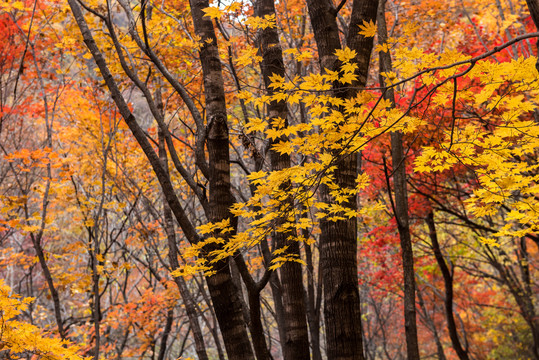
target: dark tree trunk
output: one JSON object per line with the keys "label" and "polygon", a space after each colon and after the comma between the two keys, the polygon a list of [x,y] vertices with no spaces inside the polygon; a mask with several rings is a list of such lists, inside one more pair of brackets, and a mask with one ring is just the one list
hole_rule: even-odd
{"label": "dark tree trunk", "polygon": [[250,329],[255,353],[257,360],[271,360],[271,355],[267,346],[262,322],[261,303],[260,293],[267,284],[272,273],[271,271],[266,270],[261,280],[257,283],[250,274],[246,263],[240,252],[234,258],[239,273],[242,277],[246,286],[249,304],[248,307],[248,312],[245,317]]}
{"label": "dark tree trunk", "polygon": [[445,294],[444,303],[448,329],[453,348],[461,360],[468,360],[469,358],[468,353],[462,346],[459,338],[453,311],[453,276],[445,261],[438,241],[433,212],[431,210],[426,219],[429,230],[429,235],[436,260],[441,270],[444,282]]}
{"label": "dark tree trunk", "polygon": [[[304,291],[301,264],[294,262],[286,262],[280,268],[282,296],[284,329],[281,343],[283,350],[283,359],[288,360],[310,360],[308,331],[306,319],[306,312],[304,300]],[[262,59],[261,67],[267,94],[272,95],[273,91],[270,86],[271,82],[270,77],[276,73],[284,78],[285,74],[282,51],[277,30],[269,27],[259,31],[257,42]],[[287,104],[283,101],[272,101],[268,106],[269,123],[272,119],[281,118],[285,120],[286,126],[288,118]],[[280,154],[270,148],[270,158],[272,170],[279,171],[290,167],[290,157],[286,154]],[[289,245],[287,253],[300,257],[299,243],[294,241],[288,245],[286,239],[291,233],[274,232],[273,236],[278,247]],[[255,16],[262,17],[275,14],[274,0],[258,0],[255,4]],[[288,208],[287,212],[292,211],[293,201],[289,199],[280,206]],[[282,185],[283,190],[290,190],[290,182]],[[285,139],[280,137],[271,142],[276,143]],[[286,219],[277,219],[281,223]]]}
{"label": "dark tree trunk", "polygon": [[[394,204],[394,212],[397,223],[401,246],[403,266],[404,290],[404,306],[405,332],[407,348],[407,356],[408,360],[420,360],[417,332],[416,315],[415,286],[415,278],[413,252],[409,224],[405,159],[402,135],[400,131],[391,132],[391,148],[393,168],[393,179],[395,199]],[[387,29],[385,19],[385,0],[381,0],[379,5],[378,14],[378,40],[381,45],[387,41]],[[380,72],[388,72],[392,71],[392,67],[390,54],[385,52],[380,52]],[[384,94],[385,98],[391,101],[393,107],[395,105],[395,98],[393,88],[388,88]],[[384,81],[382,76],[380,76],[380,82],[383,87]]]}
{"label": "dark tree trunk", "polygon": [[[340,359],[364,359],[363,351],[360,304],[357,269],[357,219],[333,221],[323,219],[320,224],[321,231],[320,247],[326,333],[327,355],[329,360]],[[321,69],[337,70],[339,65],[335,51],[341,48],[339,29],[336,20],[337,12],[331,0],[307,0],[309,14],[317,45]],[[348,28],[353,30],[348,32],[347,45],[357,52],[358,74],[362,74],[354,85],[355,90],[342,90],[337,83],[333,86],[335,95],[344,98],[355,95],[358,89],[365,86],[373,43],[373,38],[361,39],[355,28],[364,21],[376,21],[377,0],[364,1],[354,0],[352,7],[351,21]],[[357,152],[340,158],[336,163],[335,177],[337,185],[341,188],[354,188],[357,175]],[[321,186],[321,197],[324,202],[332,203],[328,187]],[[352,209],[357,209],[356,199],[351,199],[346,206]]]}
{"label": "dark tree trunk", "polygon": [[165,356],[167,348],[167,343],[172,327],[173,321],[174,309],[172,306],[167,312],[167,316],[164,329],[163,328],[163,333],[161,337],[161,341],[159,347],[159,352],[157,358],[157,360],[165,360]]}
{"label": "dark tree trunk", "polygon": [[[209,7],[209,2],[205,0],[190,0],[191,10],[196,35],[200,37],[201,45],[199,53],[203,76],[207,123],[207,147],[209,159],[209,211],[208,218],[210,222],[219,222],[226,219],[230,219],[232,226],[236,227],[235,221],[229,210],[233,203],[233,198],[231,193],[230,174],[229,140],[225,97],[221,63],[213,24],[210,18],[205,16],[203,9]],[[214,265],[216,273],[206,279],[229,359],[234,360],[252,359],[254,358],[246,327],[244,322],[238,290],[232,280],[228,258]]]}
{"label": "dark tree trunk", "polygon": [[[307,278],[306,304],[307,317],[309,326],[310,340],[310,344],[312,351],[312,356],[313,360],[322,360],[320,344],[320,313],[321,291],[320,286],[316,287],[315,284],[313,258],[312,250],[310,245],[305,245],[305,251]],[[310,235],[308,231],[304,230],[304,235],[306,239]],[[317,288],[318,292],[315,292],[315,288]]]}

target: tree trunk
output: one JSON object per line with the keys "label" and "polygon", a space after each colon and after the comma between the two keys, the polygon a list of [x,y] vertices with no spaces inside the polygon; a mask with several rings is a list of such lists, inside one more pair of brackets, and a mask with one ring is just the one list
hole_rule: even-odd
{"label": "tree trunk", "polygon": [[[413,252],[409,224],[405,159],[403,147],[402,134],[400,131],[391,132],[391,148],[393,168],[393,178],[395,198],[394,207],[394,212],[397,223],[401,246],[402,254],[404,286],[404,306],[405,332],[407,348],[407,356],[408,360],[420,360],[417,334],[416,313],[415,288],[415,278]],[[380,44],[384,44],[387,40],[387,29],[385,19],[385,0],[381,0],[379,5],[378,16],[378,40]],[[392,71],[392,67],[390,54],[386,52],[380,52],[380,72],[388,72]],[[384,95],[385,99],[390,100],[394,108],[395,104],[395,98],[393,88],[385,89]],[[380,83],[384,87],[384,81],[382,76],[380,76]],[[390,197],[392,192],[388,188]]]}
{"label": "tree trunk", "polygon": [[[304,300],[304,291],[301,265],[296,262],[286,262],[280,268],[283,310],[284,330],[284,336],[281,340],[281,345],[283,349],[283,359],[288,360],[310,360],[308,331],[306,319],[306,312]],[[278,33],[275,28],[268,27],[259,31],[257,42],[262,59],[261,67],[267,94],[271,96],[273,92],[270,77],[276,73],[284,78],[285,72],[281,46],[280,46]],[[272,101],[268,106],[269,123],[272,119],[281,118],[285,120],[285,127],[288,123],[288,117],[287,104],[283,101]],[[273,236],[278,247],[289,245],[287,253],[300,257],[299,244],[295,240],[288,244],[286,239],[291,233],[274,232]],[[290,167],[290,157],[286,154],[280,154],[274,150],[270,149],[270,155],[271,167],[273,171],[279,171]],[[275,14],[274,0],[258,0],[255,4],[255,16],[262,17]],[[280,206],[292,209],[292,199],[288,199]],[[282,190],[290,190],[290,183],[282,184]],[[272,144],[285,140],[284,138],[273,139]],[[283,222],[287,219],[278,219],[277,222]]]}
{"label": "tree trunk", "polygon": [[[233,203],[233,198],[231,193],[230,174],[229,140],[225,97],[221,63],[213,24],[210,18],[205,16],[203,9],[209,7],[209,2],[205,0],[190,0],[191,10],[196,35],[200,37],[201,47],[199,51],[199,56],[202,67],[207,121],[207,147],[209,159],[209,211],[208,218],[210,222],[219,222],[229,218],[232,226],[236,228],[236,222],[229,210]],[[216,273],[207,278],[207,283],[218,320],[229,359],[233,360],[254,359],[251,345],[243,318],[238,290],[232,280],[228,258],[215,264]]]}
{"label": "tree trunk", "polygon": [[426,219],[429,230],[429,235],[436,260],[440,268],[444,280],[445,294],[444,302],[447,322],[448,329],[452,345],[460,360],[467,360],[469,359],[467,351],[461,345],[453,312],[453,277],[450,270],[447,265],[444,258],[438,241],[433,212],[431,210]]}
{"label": "tree trunk", "polygon": [[[327,355],[329,360],[338,359],[364,359],[363,351],[360,304],[357,268],[357,219],[334,221],[321,220],[320,225],[321,230],[320,247],[324,301],[324,311],[326,331]],[[339,66],[335,51],[341,48],[339,29],[336,20],[337,12],[331,0],[307,0],[308,10],[317,45],[321,69],[337,70]],[[373,42],[372,38],[361,39],[355,30],[356,25],[366,21],[376,21],[377,0],[364,1],[354,0],[352,7],[352,12],[349,30],[353,25],[354,30],[348,32],[347,45],[357,52],[358,74],[363,74],[353,85],[354,90],[346,90],[334,83],[334,95],[343,98],[350,97],[357,93],[357,89],[365,87]],[[354,188],[357,175],[357,152],[340,158],[336,163],[335,182],[341,189]],[[335,201],[330,197],[328,186],[321,186],[321,197],[323,202],[332,203]],[[352,209],[357,209],[356,199],[352,199],[344,205]]]}
{"label": "tree trunk", "polygon": [[48,286],[54,306],[54,312],[59,334],[62,339],[66,339],[66,333],[63,324],[61,313],[60,301],[58,292],[54,284],[53,278],[47,263],[43,249],[41,243],[42,236],[35,236],[31,233],[31,238],[42,270]]}
{"label": "tree trunk", "polygon": [[[320,345],[320,308],[321,292],[320,290],[321,282],[318,287],[319,291],[315,293],[315,287],[314,270],[312,249],[310,245],[305,245],[305,255],[307,267],[306,266],[307,276],[307,290],[306,295],[307,318],[309,326],[310,338],[310,345],[312,349],[312,356],[313,360],[322,360]],[[306,239],[310,236],[309,231],[304,229],[304,235]]]}

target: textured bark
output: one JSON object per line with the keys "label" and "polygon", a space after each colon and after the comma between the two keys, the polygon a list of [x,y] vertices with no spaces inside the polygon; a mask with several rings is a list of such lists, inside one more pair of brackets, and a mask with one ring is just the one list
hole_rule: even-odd
{"label": "textured bark", "polygon": [[[364,359],[363,351],[360,304],[357,269],[357,219],[334,221],[323,220],[320,224],[321,231],[320,246],[326,332],[327,355],[329,360],[338,359]],[[337,11],[330,0],[307,0],[308,10],[317,45],[321,69],[337,70],[339,64],[334,52],[341,47],[336,17]],[[357,52],[357,57],[359,80],[353,84],[354,89],[346,90],[334,83],[334,95],[343,98],[353,96],[359,88],[364,87],[373,45],[373,38],[361,39],[355,28],[348,32],[346,45]],[[340,158],[336,163],[335,177],[337,185],[341,188],[354,188],[357,175],[357,152]],[[352,7],[351,21],[347,28],[351,29],[364,21],[376,21],[377,0],[358,1],[354,0]],[[321,186],[321,199],[329,204],[333,201],[326,186]],[[352,209],[357,209],[357,202],[353,199],[344,205]]]}
{"label": "textured bark", "polygon": [[[284,337],[280,339],[283,352],[283,359],[288,360],[310,360],[309,343],[301,265],[295,262],[287,262],[280,267],[284,329],[282,333]],[[269,27],[259,31],[257,42],[262,59],[261,68],[266,88],[266,93],[271,96],[274,92],[270,86],[272,75],[277,74],[284,78],[285,72],[282,51],[277,30]],[[288,114],[286,101],[272,101],[268,106],[269,123],[273,119],[278,117],[285,120],[285,127],[288,123]],[[286,154],[280,154],[276,151],[270,149],[270,159],[272,171],[278,171],[290,167],[290,157]],[[291,234],[276,231],[273,235],[278,248],[289,244],[288,253],[300,257],[299,243],[295,242],[287,244],[286,238]],[[275,14],[274,0],[258,0],[255,4],[255,16],[262,17],[268,15]],[[283,202],[282,206],[288,206],[292,209],[292,199]],[[281,187],[285,191],[291,189],[288,182]],[[286,139],[276,138],[271,143],[276,143]],[[277,219],[279,223],[285,219]]]}
{"label": "textured bark", "polygon": [[[402,255],[404,286],[404,305],[405,333],[407,348],[407,356],[408,360],[420,360],[416,321],[415,278],[413,252],[409,225],[408,204],[405,159],[402,135],[401,131],[395,131],[391,133],[391,150],[393,167],[394,203],[394,212],[397,223],[400,240]],[[387,41],[387,29],[385,19],[385,0],[381,0],[378,9],[378,38],[381,45]],[[385,52],[380,52],[380,72],[388,72],[392,71],[392,67],[390,54]],[[393,106],[395,106],[395,98],[393,89],[389,88],[384,93],[385,99],[390,100]],[[380,82],[384,87],[384,80],[380,75]]]}
{"label": "textured bark", "polygon": [[333,13],[334,9],[332,2],[328,0],[307,0],[308,10],[315,38],[317,45],[317,49],[321,68],[324,72],[324,69],[335,70],[338,65],[338,60],[335,54],[335,50],[341,49],[341,44],[339,34],[339,30],[336,19]]}
{"label": "textured bark", "polygon": [[215,264],[216,274],[206,278],[208,287],[219,325],[228,357],[231,360],[237,359],[240,360],[254,359],[253,353],[246,329],[237,290],[232,281],[228,262],[223,262]]}
{"label": "textured bark", "polygon": [[[229,210],[233,203],[233,198],[231,193],[229,143],[226,106],[221,64],[213,24],[210,18],[204,15],[203,9],[209,7],[209,2],[205,0],[190,0],[191,11],[196,35],[200,37],[201,45],[199,56],[202,68],[207,121],[207,145],[209,165],[209,210],[208,219],[212,222],[218,222],[230,218],[232,226],[236,227],[235,221]],[[217,274],[206,278],[208,286],[229,359],[234,360],[253,359],[253,354],[243,317],[238,290],[232,280],[228,258],[214,265]],[[216,249],[206,249],[210,251]]]}
{"label": "textured bark", "polygon": [[[324,303],[324,312],[326,331],[326,338],[328,359],[363,359],[363,353],[360,302],[358,285],[357,264],[357,228],[356,219],[341,221],[322,221],[320,225],[321,229],[320,246]],[[352,187],[357,175],[356,166],[356,156],[348,156],[337,163],[338,168],[334,173],[340,187]],[[323,188],[323,200],[328,203],[332,202],[327,188]],[[355,200],[345,204],[352,209],[356,208]]]}
{"label": "textured bark", "polygon": [[537,29],[539,30],[539,0],[526,0],[530,14],[534,23],[535,24]]}
{"label": "textured bark", "polygon": [[417,334],[416,313],[415,288],[415,277],[413,251],[410,232],[408,213],[408,203],[406,183],[405,160],[403,151],[402,132],[391,132],[391,148],[393,167],[393,173],[395,200],[395,215],[397,222],[401,246],[402,255],[404,286],[404,305],[405,331],[407,347],[408,360],[420,360],[419,347]]}
{"label": "textured bark", "polygon": [[438,241],[433,212],[430,212],[426,219],[429,230],[429,235],[436,260],[441,270],[444,282],[445,294],[444,302],[448,329],[453,348],[461,360],[467,360],[469,359],[467,351],[461,345],[453,312],[453,277],[451,272],[447,265],[440,248],[439,242]]}
{"label": "textured bark", "polygon": [[357,51],[357,55],[354,60],[358,65],[356,72],[358,76],[357,82],[353,84],[348,93],[348,97],[354,97],[359,88],[363,88],[366,84],[368,76],[370,62],[373,45],[373,37],[365,37],[355,30],[364,22],[368,22],[372,21],[376,24],[377,18],[378,0],[354,0],[352,7],[352,11],[348,28],[354,30],[348,32],[346,39],[346,46]]}

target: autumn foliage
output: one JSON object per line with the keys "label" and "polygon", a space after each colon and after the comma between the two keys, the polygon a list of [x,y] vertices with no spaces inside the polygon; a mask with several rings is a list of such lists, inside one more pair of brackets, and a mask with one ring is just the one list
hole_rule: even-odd
{"label": "autumn foliage", "polygon": [[539,359],[539,163],[539,79],[537,53],[539,5],[535,0],[435,1],[368,0],[138,1],[27,0],[0,2],[0,358],[13,359],[307,359]]}

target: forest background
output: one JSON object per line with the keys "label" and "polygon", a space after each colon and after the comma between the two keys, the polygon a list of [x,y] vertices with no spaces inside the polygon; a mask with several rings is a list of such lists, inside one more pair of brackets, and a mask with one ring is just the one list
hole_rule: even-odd
{"label": "forest background", "polygon": [[539,359],[538,271],[539,81],[536,65],[539,0],[380,0],[261,0],[226,2],[199,0],[133,1],[25,0],[0,3],[0,358],[49,359],[357,359]]}

